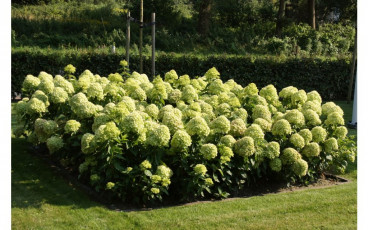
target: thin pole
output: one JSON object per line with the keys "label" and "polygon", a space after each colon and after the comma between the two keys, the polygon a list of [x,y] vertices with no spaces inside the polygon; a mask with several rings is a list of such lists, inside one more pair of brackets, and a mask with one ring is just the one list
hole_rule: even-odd
{"label": "thin pole", "polygon": [[127,15],[127,22],[126,37],[126,60],[128,64],[128,69],[129,67],[129,57],[130,41],[130,13],[128,10]]}
{"label": "thin pole", "polygon": [[141,0],[140,9],[140,36],[139,47],[140,63],[140,72],[142,75],[143,71],[143,63],[142,50],[143,34],[143,0]]}
{"label": "thin pole", "polygon": [[351,64],[350,80],[349,84],[347,100],[347,103],[350,103],[351,99],[352,90],[353,88],[353,83],[355,74],[355,68],[357,52],[357,31],[354,32],[356,32],[355,36],[353,58]]}
{"label": "thin pole", "polygon": [[152,13],[151,20],[152,18],[152,78],[154,78],[155,74],[155,13]]}

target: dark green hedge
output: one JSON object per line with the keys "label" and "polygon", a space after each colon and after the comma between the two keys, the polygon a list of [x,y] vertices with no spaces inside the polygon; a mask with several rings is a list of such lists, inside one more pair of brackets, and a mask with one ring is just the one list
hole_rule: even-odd
{"label": "dark green hedge", "polygon": [[[179,75],[188,74],[192,77],[198,75],[202,75],[210,68],[215,66],[221,74],[222,80],[232,79],[244,86],[253,82],[260,88],[272,83],[279,90],[290,85],[308,91],[317,90],[325,100],[330,100],[345,99],[347,95],[349,68],[349,59],[329,59],[295,58],[279,59],[276,57],[271,57],[267,58],[263,57],[255,59],[250,57],[238,56],[214,56],[204,57],[168,54],[160,54],[156,60],[156,74],[163,76],[165,72],[174,68]],[[77,75],[86,69],[102,76],[106,76],[110,73],[114,73],[119,67],[119,62],[125,57],[121,54],[62,52],[31,52],[26,50],[12,51],[12,92],[20,92],[23,79],[28,74],[38,75],[39,71],[45,71],[51,74],[62,74],[63,67],[69,64],[73,64],[77,69]],[[145,57],[144,62],[144,71],[149,77],[151,74],[151,62],[150,57]],[[131,56],[131,70],[139,70],[139,57]]]}

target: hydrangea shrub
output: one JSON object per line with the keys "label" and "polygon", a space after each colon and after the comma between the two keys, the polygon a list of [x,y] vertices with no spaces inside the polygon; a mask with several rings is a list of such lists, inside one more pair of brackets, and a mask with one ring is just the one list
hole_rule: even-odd
{"label": "hydrangea shrub", "polygon": [[336,169],[343,171],[349,162],[354,161],[356,156],[356,145],[349,139],[344,122],[342,109],[332,102],[323,103],[320,94],[315,91],[307,92],[291,86],[284,88],[279,92],[272,84],[259,89],[253,82],[243,87],[232,80],[223,82],[216,68],[211,68],[202,76],[191,79],[188,75],[178,75],[175,70],[170,70],[162,79],[159,75],[150,81],[146,75],[135,72],[130,74],[126,62],[122,60],[120,73],[112,73],[106,77],[97,75],[86,69],[78,78],[72,75],[75,71],[75,67],[71,65],[65,66],[65,76],[55,76],[42,72],[37,76],[27,75],[23,83],[23,95],[27,95],[14,107],[20,122],[24,123],[24,128],[16,131],[16,135],[24,135],[34,145],[45,145],[50,153],[64,165],[79,171],[79,178],[89,184],[98,191],[125,201],[133,201],[143,203],[160,200],[170,195],[186,200],[207,197],[223,198],[247,185],[254,183],[261,177],[282,178],[287,181],[311,181],[327,170]]}

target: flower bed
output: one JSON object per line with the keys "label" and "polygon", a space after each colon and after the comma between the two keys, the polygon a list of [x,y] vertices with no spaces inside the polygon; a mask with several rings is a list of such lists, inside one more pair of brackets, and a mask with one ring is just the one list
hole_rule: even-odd
{"label": "flower bed", "polygon": [[344,170],[349,161],[355,161],[356,145],[347,135],[341,108],[332,102],[323,103],[317,91],[306,92],[291,86],[284,88],[278,93],[274,86],[269,85],[259,90],[253,83],[243,87],[232,80],[223,83],[217,70],[213,67],[201,77],[191,79],[188,75],[178,76],[174,69],[164,75],[164,79],[158,76],[151,82],[146,75],[133,72],[131,75],[126,67],[126,62],[122,60],[120,72],[103,77],[86,70],[77,79],[73,74],[76,68],[69,64],[65,69],[66,75],[54,77],[44,72],[40,73],[38,77],[28,75],[23,83],[23,95],[29,95],[18,103],[15,108],[20,122],[24,122],[24,127],[15,131],[15,135],[25,135],[29,141],[35,145],[46,145],[50,153],[64,165],[78,170],[80,179],[87,182],[95,189],[108,197],[115,197],[127,202],[148,203],[164,199],[170,195],[182,200],[190,200],[206,197],[222,198],[238,192],[261,179],[307,182],[315,180],[322,173],[328,170]]}

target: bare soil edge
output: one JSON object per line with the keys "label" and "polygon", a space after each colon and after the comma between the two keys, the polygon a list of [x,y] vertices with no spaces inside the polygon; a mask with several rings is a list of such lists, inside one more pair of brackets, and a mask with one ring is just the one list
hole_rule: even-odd
{"label": "bare soil edge", "polygon": [[273,184],[264,188],[259,188],[252,189],[240,196],[235,196],[221,200],[215,199],[194,201],[192,202],[170,204],[161,204],[163,205],[148,208],[144,207],[137,207],[137,205],[133,205],[120,203],[111,203],[89,186],[80,182],[76,176],[71,174],[71,171],[64,167],[59,163],[54,161],[49,154],[43,153],[31,148],[30,153],[36,157],[40,158],[53,172],[61,176],[70,186],[79,190],[86,195],[93,201],[98,203],[111,210],[121,212],[132,212],[147,211],[172,207],[189,206],[202,203],[221,202],[225,202],[233,200],[253,197],[258,196],[262,196],[270,194],[287,193],[310,189],[321,189],[343,184],[350,183],[351,181],[345,178],[331,174],[326,173],[314,183],[307,185],[309,186],[301,185],[294,185],[287,187],[286,184]]}

